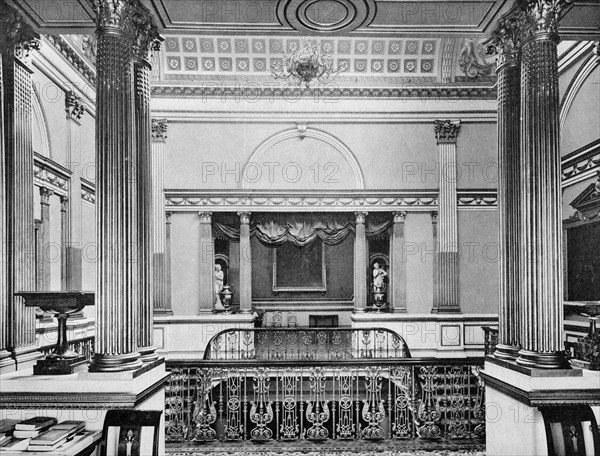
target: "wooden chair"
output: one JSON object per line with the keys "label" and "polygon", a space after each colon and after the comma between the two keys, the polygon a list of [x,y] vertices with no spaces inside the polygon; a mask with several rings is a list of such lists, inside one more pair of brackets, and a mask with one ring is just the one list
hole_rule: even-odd
{"label": "wooden chair", "polygon": [[585,405],[569,406],[545,407],[540,409],[544,419],[548,449],[548,456],[588,456],[600,454],[600,434],[595,416],[590,406]]}
{"label": "wooden chair", "polygon": [[297,321],[297,317],[296,313],[290,312],[287,316],[287,326],[290,327],[297,327],[298,325]]}
{"label": "wooden chair", "polygon": [[278,311],[273,313],[272,322],[272,327],[282,327],[283,325],[283,317],[281,312]]}
{"label": "wooden chair", "polygon": [[162,411],[122,410],[109,410],[106,415],[104,422],[100,452],[100,456],[125,456],[131,454],[131,456],[159,456],[159,441],[160,423]]}

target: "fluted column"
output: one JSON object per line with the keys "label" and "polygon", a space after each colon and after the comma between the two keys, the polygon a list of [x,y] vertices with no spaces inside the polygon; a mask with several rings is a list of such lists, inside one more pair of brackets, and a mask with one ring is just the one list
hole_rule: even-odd
{"label": "fluted column", "polygon": [[139,281],[141,252],[144,242],[139,229],[144,216],[140,206],[143,200],[140,194],[138,169],[140,149],[136,145],[136,126],[133,66],[132,62],[134,27],[132,21],[134,9],[132,0],[94,0],[97,28],[96,138],[96,207],[98,255],[96,297],[96,351],[90,370],[102,372],[132,370],[142,366],[138,349],[140,303],[144,290]]}
{"label": "fluted column", "polygon": [[439,180],[440,187],[438,201],[439,217],[438,226],[437,281],[437,299],[434,303],[432,312],[442,313],[447,312],[459,312],[458,267],[458,239],[457,216],[457,194],[456,187],[457,183],[456,162],[456,143],[461,121],[435,120],[434,129],[438,146],[440,175]]}
{"label": "fluted column", "polygon": [[365,312],[368,300],[367,281],[368,266],[367,251],[366,229],[365,225],[367,212],[355,212],[355,231],[354,254],[354,312]]}
{"label": "fluted column", "polygon": [[165,144],[167,136],[167,119],[152,119],[152,143],[151,147],[152,163],[152,192],[153,214],[153,246],[152,259],[153,273],[152,277],[153,285],[154,312],[162,314],[173,314],[167,294],[167,283],[168,279],[166,267],[166,224],[164,191],[164,166]]}
{"label": "fluted column", "polygon": [[32,87],[30,61],[32,51],[40,47],[39,37],[10,6],[0,0],[0,48],[2,63],[2,86],[4,174],[2,178],[5,193],[3,198],[5,221],[1,224],[6,227],[2,262],[3,266],[0,305],[0,369],[8,365],[7,349],[11,351],[18,368],[24,362],[37,358],[35,332],[35,314],[33,308],[24,306],[23,298],[14,296],[14,292],[35,290],[35,252],[33,180],[32,115]]}
{"label": "fluted column", "polygon": [[520,75],[521,71],[520,52],[520,34],[518,14],[513,13],[501,18],[497,28],[493,34],[488,52],[497,54],[498,126],[498,171],[499,177],[498,190],[499,228],[499,291],[498,342],[494,356],[501,359],[515,359],[520,347],[519,324],[519,290],[520,278],[519,274],[520,236],[519,232],[520,220],[520,196],[521,170],[519,162],[520,136]]}
{"label": "fluted column", "polygon": [[239,296],[240,302],[240,313],[250,313],[252,310],[252,260],[250,238],[250,213],[246,212],[238,213],[240,220],[240,250],[239,254],[240,262],[239,266],[240,284]]}
{"label": "fluted column", "polygon": [[199,275],[199,284],[200,292],[199,311],[204,312],[216,310],[215,305],[214,272],[214,239],[212,233],[212,212],[199,212],[200,222],[199,236],[200,244]]}
{"label": "fluted column", "polygon": [[171,236],[172,214],[170,210],[165,213],[165,225],[166,247],[165,253],[166,259],[165,267],[166,279],[166,309],[172,309],[172,296],[171,287],[172,279],[171,275],[172,271],[172,251]]}
{"label": "fluted column", "polygon": [[39,187],[41,217],[40,215],[41,224],[39,234],[39,255],[41,278],[40,282],[41,290],[48,290],[51,283],[51,273],[49,260],[50,224],[50,197],[54,194],[53,191],[45,187]]}
{"label": "fluted column", "polygon": [[68,196],[60,196],[61,228],[61,288],[63,291],[68,290],[68,279],[70,275],[70,265],[67,254],[67,246],[70,245],[69,214],[69,210],[70,202]]}
{"label": "fluted column", "polygon": [[432,266],[433,274],[433,307],[437,306],[439,289],[438,283],[439,279],[438,274],[438,233],[438,211],[433,211],[430,213],[432,225],[432,235],[433,245],[435,250],[435,254],[433,256]]}
{"label": "fluted column", "polygon": [[69,188],[69,204],[68,219],[66,229],[63,233],[69,233],[65,244],[63,244],[63,252],[65,264],[63,282],[63,290],[82,290],[82,251],[83,245],[81,227],[82,214],[81,209],[81,182],[82,172],[85,166],[82,162],[81,149],[81,121],[86,109],[79,96],[74,91],[67,91],[65,95],[65,107],[67,126],[67,166],[72,172]]}
{"label": "fluted column", "polygon": [[153,344],[154,291],[153,276],[153,260],[155,221],[153,215],[154,197],[154,189],[152,180],[154,172],[153,157],[151,147],[152,131],[150,109],[150,87],[149,80],[151,68],[151,52],[160,49],[161,38],[152,22],[152,18],[146,10],[138,7],[136,11],[133,53],[134,86],[135,96],[135,122],[137,157],[137,184],[139,203],[138,234],[140,242],[139,253],[139,282],[140,290],[138,351],[143,362],[149,362],[157,359],[156,348]]}
{"label": "fluted column", "polygon": [[406,211],[393,212],[393,224],[391,248],[391,290],[392,294],[391,299],[391,307],[394,311],[401,312],[406,312],[406,259],[404,255],[405,236],[404,235],[404,222],[407,214]]}
{"label": "fluted column", "polygon": [[559,146],[559,105],[557,56],[558,28],[558,16],[565,2],[561,0],[519,0],[519,4],[524,14],[524,21],[521,51],[522,58],[521,75],[521,110],[520,167],[523,173],[520,186],[521,198],[520,210],[521,214],[520,232],[523,249],[519,270],[522,307],[521,320],[521,348],[517,362],[521,365],[542,368],[559,368],[567,366],[563,349],[563,273],[561,195],[561,164]]}

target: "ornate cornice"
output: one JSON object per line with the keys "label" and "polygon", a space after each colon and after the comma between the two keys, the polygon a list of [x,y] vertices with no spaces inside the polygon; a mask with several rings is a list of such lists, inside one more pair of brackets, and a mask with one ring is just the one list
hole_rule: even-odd
{"label": "ornate cornice", "polygon": [[558,21],[560,13],[567,3],[569,3],[573,0],[518,0],[517,3],[523,13],[522,36],[522,40],[547,35],[551,35],[558,41]]}
{"label": "ornate cornice", "polygon": [[497,190],[457,190],[457,204],[460,209],[474,208],[485,209],[497,209],[498,202]]}
{"label": "ornate cornice", "polygon": [[24,20],[22,16],[4,2],[2,4],[2,13],[0,16],[0,50],[6,50],[14,49],[14,56],[24,63],[29,65],[31,58],[31,52],[34,50],[39,50],[41,45],[40,36]]}
{"label": "ornate cornice", "polygon": [[334,100],[340,98],[383,98],[418,99],[422,98],[452,100],[495,100],[497,96],[496,87],[491,85],[455,86],[442,85],[436,86],[412,86],[389,88],[342,88],[332,87],[303,89],[286,87],[262,87],[237,85],[232,87],[219,84],[206,84],[199,86],[183,86],[151,85],[151,93],[152,97],[173,97],[224,98],[255,100],[261,99],[282,98],[292,100],[301,98],[328,99]]}
{"label": "ornate cornice", "polygon": [[46,38],[55,49],[60,52],[67,61],[71,63],[80,74],[88,81],[91,86],[95,88],[96,76],[95,68],[93,68],[84,61],[65,39],[58,35],[45,35]]}
{"label": "ornate cornice", "polygon": [[94,184],[81,178],[81,198],[83,202],[93,205],[95,205],[96,199],[95,192],[95,188]]}
{"label": "ornate cornice", "polygon": [[600,139],[599,139],[563,157],[562,162],[562,186],[565,187],[589,178],[600,168]]}
{"label": "ornate cornice", "polygon": [[167,119],[155,119],[153,118],[151,122],[152,136],[152,141],[157,142],[165,142],[167,138],[167,134],[168,124]]}
{"label": "ornate cornice", "polygon": [[434,123],[434,130],[436,137],[437,143],[440,144],[446,143],[447,144],[455,144],[456,142],[460,127],[460,121],[442,120],[435,120]]}
{"label": "ornate cornice", "polygon": [[508,64],[517,64],[520,58],[521,36],[521,26],[523,19],[523,15],[521,9],[515,9],[510,11],[499,19],[497,27],[492,33],[492,36],[487,43],[487,48],[486,53],[489,55],[496,55],[497,68],[499,69]]}
{"label": "ornate cornice", "polygon": [[214,212],[244,212],[250,210],[264,212],[300,212],[305,211],[352,212],[391,212],[400,210],[427,211],[437,207],[437,190],[395,192],[383,190],[352,192],[334,192],[320,191],[299,193],[270,191],[266,192],[251,190],[217,190],[211,191],[189,190],[165,190],[166,208],[171,211],[196,211],[204,209]]}
{"label": "ornate cornice", "polygon": [[85,112],[86,108],[81,99],[75,92],[71,91],[67,91],[65,94],[65,110],[67,114],[67,117],[77,121],[79,121]]}
{"label": "ornate cornice", "polygon": [[35,154],[34,159],[34,167],[33,171],[34,175],[34,183],[40,187],[45,187],[53,191],[56,195],[65,196],[68,194],[69,182],[72,172],[66,168],[51,160],[38,154]]}

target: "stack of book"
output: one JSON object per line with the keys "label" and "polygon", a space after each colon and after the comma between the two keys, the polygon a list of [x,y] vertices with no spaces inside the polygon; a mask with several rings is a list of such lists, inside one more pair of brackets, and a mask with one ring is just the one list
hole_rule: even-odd
{"label": "stack of book", "polygon": [[0,422],[0,446],[1,446],[8,442],[12,439],[12,436],[15,426],[19,421],[10,419],[2,419]]}
{"label": "stack of book", "polygon": [[52,451],[62,446],[66,442],[85,428],[85,423],[81,421],[66,421],[55,425],[30,441],[27,450],[32,451],[47,452]]}
{"label": "stack of book", "polygon": [[41,417],[36,417],[20,422],[16,424],[13,433],[13,437],[16,439],[27,439],[37,437],[41,433],[45,431],[57,423],[56,418],[39,416]]}

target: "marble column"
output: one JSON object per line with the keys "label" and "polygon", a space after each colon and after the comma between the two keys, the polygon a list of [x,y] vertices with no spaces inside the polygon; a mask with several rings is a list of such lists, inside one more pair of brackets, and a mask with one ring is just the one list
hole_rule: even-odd
{"label": "marble column", "polygon": [[82,214],[81,207],[81,182],[82,172],[86,164],[82,163],[81,148],[81,121],[86,109],[79,96],[73,91],[67,91],[65,95],[65,108],[67,123],[67,166],[72,172],[69,190],[69,201],[68,224],[66,228],[68,235],[68,241],[63,246],[63,255],[65,256],[66,266],[63,286],[63,290],[82,290],[82,250],[83,246],[81,226]]}
{"label": "marble column", "polygon": [[524,16],[522,32],[521,57],[521,107],[520,168],[523,174],[520,180],[520,241],[523,247],[519,265],[521,312],[520,330],[521,344],[517,364],[540,368],[560,368],[568,366],[563,349],[563,274],[561,184],[561,163],[559,147],[559,102],[557,52],[558,34],[558,17],[565,2],[561,0],[520,0],[519,4]]}
{"label": "marble column", "polygon": [[149,12],[143,8],[138,6],[134,17],[135,31],[133,46],[133,68],[135,111],[135,124],[137,155],[136,159],[138,196],[139,200],[138,234],[139,238],[139,285],[140,289],[138,351],[143,362],[150,362],[158,359],[153,341],[154,295],[153,256],[156,226],[153,212],[154,200],[154,188],[153,184],[154,166],[151,142],[152,138],[152,128],[150,110],[150,77],[152,52],[159,50],[162,39],[159,35]]}
{"label": "marble column", "polygon": [[252,261],[250,237],[250,213],[245,212],[238,213],[240,220],[240,238],[239,255],[240,261],[239,266],[240,288],[239,292],[240,308],[240,313],[248,313],[252,312]]}
{"label": "marble column", "polygon": [[366,229],[365,225],[367,212],[355,212],[355,231],[354,254],[354,312],[365,312],[367,306],[368,300],[367,278],[368,268]]}
{"label": "marble column", "polygon": [[2,0],[0,4],[0,49],[2,65],[3,165],[3,193],[2,197],[3,229],[2,270],[0,308],[0,369],[18,368],[39,357],[36,347],[34,308],[24,306],[23,298],[14,296],[14,292],[35,290],[35,250],[33,181],[32,106],[31,53],[40,47],[39,37],[23,19],[23,18]]}
{"label": "marble column", "polygon": [[39,187],[41,217],[40,215],[41,224],[39,234],[39,253],[40,269],[41,275],[40,279],[41,290],[49,290],[51,282],[50,253],[50,198],[54,193],[53,191],[45,187]]}
{"label": "marble column", "polygon": [[172,276],[172,252],[171,237],[172,215],[172,211],[165,211],[165,229],[166,243],[165,256],[166,260],[165,264],[166,284],[166,309],[172,309],[172,294],[171,290]]}
{"label": "marble column", "polygon": [[520,281],[519,272],[520,236],[519,232],[520,218],[520,194],[521,170],[519,162],[520,134],[520,75],[521,71],[519,15],[512,12],[501,18],[490,42],[488,53],[497,55],[498,125],[498,162],[499,174],[498,197],[499,227],[499,277],[499,326],[498,342],[494,356],[501,359],[516,359],[520,347],[519,324],[519,287]]}
{"label": "marble column", "polygon": [[431,311],[435,313],[460,312],[458,282],[458,258],[457,197],[456,144],[461,121],[436,120],[434,124],[434,129],[438,146],[439,158],[439,188],[438,207],[439,212],[438,231],[437,276],[437,298]]}
{"label": "marble column", "polygon": [[391,242],[391,278],[390,282],[391,286],[391,299],[390,308],[397,312],[406,312],[406,259],[404,253],[405,241],[404,228],[404,224],[407,213],[406,211],[393,212],[393,224]]}
{"label": "marble column", "polygon": [[146,289],[140,279],[143,275],[144,245],[144,234],[140,228],[144,220],[142,192],[148,191],[139,180],[140,154],[149,153],[137,146],[133,56],[135,29],[134,19],[139,7],[133,0],[94,0],[93,4],[96,14],[97,35],[96,130],[96,206],[98,259],[97,268],[96,303],[96,350],[90,370],[98,372],[109,372],[134,370],[142,366],[138,349],[140,333],[140,308]]}
{"label": "marble column", "polygon": [[167,283],[168,279],[166,267],[166,225],[164,187],[164,167],[165,145],[167,134],[167,119],[152,119],[152,143],[151,147],[152,163],[152,192],[153,214],[153,246],[152,257],[153,275],[152,273],[154,309],[155,314],[169,315],[173,313],[167,295]]}
{"label": "marble column", "polygon": [[200,246],[199,271],[199,285],[200,291],[199,312],[208,312],[216,310],[215,305],[216,299],[214,285],[214,240],[212,232],[212,212],[199,212],[200,222],[199,236]]}

